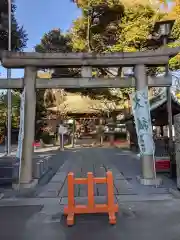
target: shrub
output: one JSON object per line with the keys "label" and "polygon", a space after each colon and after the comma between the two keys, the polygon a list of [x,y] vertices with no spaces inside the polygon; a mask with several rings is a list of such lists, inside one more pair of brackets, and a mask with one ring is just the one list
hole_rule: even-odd
{"label": "shrub", "polygon": [[47,132],[43,132],[42,135],[42,139],[43,143],[48,144],[52,143],[52,136]]}

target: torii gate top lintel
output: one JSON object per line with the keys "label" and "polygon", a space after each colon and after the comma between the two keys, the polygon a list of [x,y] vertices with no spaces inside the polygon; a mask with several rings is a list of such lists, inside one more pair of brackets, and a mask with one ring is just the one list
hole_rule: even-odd
{"label": "torii gate top lintel", "polygon": [[[180,52],[180,47],[175,48],[162,48],[154,51],[132,52],[106,53],[101,54],[89,53],[47,53],[25,52],[15,52],[3,51],[1,55],[2,65],[7,68],[25,68],[25,79],[5,79],[1,79],[0,84],[0,88],[2,89],[23,88],[29,80],[34,81],[35,88],[100,88],[136,87],[140,84],[152,86],[170,86],[172,82],[172,78],[171,74],[159,77],[154,77],[146,76],[146,71],[145,66],[163,66],[168,64],[169,58],[176,55]],[[47,68],[52,68],[54,67],[68,67],[81,68],[81,78],[59,78],[51,79],[51,81],[47,81],[47,79],[36,79],[36,73],[38,69]],[[106,79],[108,78],[96,78],[92,81],[92,67],[118,67],[131,66],[135,67],[134,76],[126,78],[117,77]]]}
{"label": "torii gate top lintel", "polygon": [[15,52],[3,51],[1,55],[2,65],[7,68],[24,68],[27,66],[33,66],[38,68],[49,67],[47,68],[54,67],[58,67],[56,66],[63,67],[65,66],[72,67],[90,66],[95,67],[105,67],[128,66],[134,66],[138,64],[151,65],[163,65],[167,64],[170,57],[177,55],[180,51],[180,47],[172,48],[166,48],[162,48],[157,50],[152,51],[132,52],[105,53],[100,54],[92,53],[48,53],[26,52]]}

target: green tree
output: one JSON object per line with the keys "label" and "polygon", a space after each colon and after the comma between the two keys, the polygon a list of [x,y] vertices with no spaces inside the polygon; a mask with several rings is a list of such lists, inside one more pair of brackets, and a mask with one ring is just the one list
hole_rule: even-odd
{"label": "green tree", "polygon": [[[129,51],[139,51],[149,49],[148,42],[148,38],[152,33],[155,22],[164,18],[167,14],[157,11],[157,7],[152,4],[148,0],[143,3],[139,0],[134,2],[126,0],[111,0],[107,1],[101,0],[76,0],[74,1],[82,11],[81,16],[74,21],[73,26],[67,34],[62,34],[60,30],[55,29],[44,35],[41,41],[40,45],[36,46],[36,50],[41,52],[45,51],[46,52],[86,52],[88,51],[97,53]],[[126,98],[133,89],[119,89],[119,94],[113,95],[113,89],[81,89],[81,92],[88,95],[93,98],[105,98],[109,99],[118,97],[118,100]],[[93,76],[109,77],[122,76],[123,74],[122,68],[116,69],[100,68],[102,69],[93,69]],[[79,73],[79,69],[73,70],[75,69],[62,68],[58,68],[54,70],[53,76],[58,77],[76,77]],[[179,23],[176,23],[172,33],[175,40],[179,39],[178,30]],[[173,69],[178,66],[178,63],[171,63],[172,59],[169,66]],[[177,45],[177,42],[172,43]]]}
{"label": "green tree", "polygon": [[[175,21],[172,31],[171,37],[175,40],[174,42],[167,44],[171,47],[180,47],[180,0],[175,0],[177,1],[171,1],[175,3],[174,4],[171,9],[167,12],[164,18],[166,20],[170,19],[174,19]],[[178,55],[170,59],[169,64],[171,70],[176,70],[180,68],[180,52]]]}
{"label": "green tree", "polygon": [[[73,51],[88,51],[88,46],[87,42],[89,41],[89,45],[92,51],[97,52],[110,52],[133,51],[142,51],[148,49],[157,48],[160,46],[149,46],[149,38],[153,32],[154,25],[156,21],[163,20],[167,17],[171,19],[176,19],[172,32],[171,38],[175,40],[168,45],[171,47],[180,46],[180,17],[179,4],[176,4],[168,13],[164,11],[159,11],[160,6],[154,1],[149,2],[121,0],[123,1],[108,0],[104,5],[104,1],[82,0],[76,0],[75,2],[78,7],[82,9],[82,14],[74,23],[74,25],[71,31]],[[169,66],[171,70],[179,69],[180,65],[180,54],[170,59]],[[150,68],[152,69],[148,69],[149,74],[154,74],[164,69]],[[114,8],[117,12],[113,15],[115,19],[110,18],[110,21],[107,20],[109,16],[109,12],[113,11]],[[123,89],[121,91],[125,98],[132,89]],[[122,70],[120,67],[117,71],[118,75],[122,75]],[[99,16],[103,13],[103,18]],[[103,69],[107,72],[107,69]],[[89,12],[86,10],[89,9]]]}
{"label": "green tree", "polygon": [[[71,52],[70,40],[68,36],[63,34],[60,29],[54,29],[43,35],[41,40],[40,43],[35,46],[36,53],[37,52],[42,52],[40,53],[49,52],[61,52],[65,53],[67,52]],[[47,106],[52,105],[56,102],[55,97],[53,91],[48,90],[44,89],[39,89],[37,93],[36,110],[36,122],[37,124],[36,128],[39,129],[39,127],[42,123],[42,118],[46,117],[47,113]],[[74,74],[72,70],[73,69],[65,68],[56,68],[52,69],[47,69],[52,72],[52,76],[55,77],[67,77]],[[45,68],[44,71],[47,71]]]}
{"label": "green tree", "polygon": [[157,9],[150,5],[138,4],[129,5],[128,3],[118,0],[111,0],[104,2],[105,1],[82,0],[78,6],[82,9],[82,15],[74,23],[74,25],[71,31],[73,42],[73,49],[79,51],[83,51],[87,46],[87,35],[90,35],[89,41],[93,51],[99,52],[110,51],[137,51],[146,45],[147,38],[151,32],[153,28],[154,22],[162,17],[162,13],[157,13]]}
{"label": "green tree", "polygon": [[[35,46],[36,53],[37,52],[42,52],[40,53],[47,52],[61,52],[63,53],[72,52],[71,40],[69,35],[67,34],[63,34],[60,29],[54,29],[46,33],[45,33],[40,42],[40,43]],[[53,73],[53,77],[68,77],[76,75],[78,71],[74,71],[73,69],[65,68],[56,68],[52,69]]]}
{"label": "green tree", "polygon": [[[18,92],[12,91],[12,127],[14,128],[18,128],[19,126],[20,104],[20,94]],[[6,123],[7,115],[7,93],[2,92],[0,96],[0,129],[2,130],[4,127]]]}
{"label": "green tree", "polygon": [[[130,1],[109,0],[104,3],[104,1],[83,0],[76,1],[77,6],[82,9],[82,15],[75,21],[73,27],[70,32],[73,51],[79,52],[86,51],[90,51],[98,53],[105,52],[139,51],[146,49],[148,37],[152,31],[155,21],[161,18],[163,14],[157,13],[157,8],[151,6],[147,1],[146,4],[130,4]],[[97,75],[105,75],[109,77],[122,76],[123,74],[122,68],[117,69],[112,73],[111,69],[96,69]],[[119,89],[121,99],[127,98],[129,93],[134,89]],[[99,95],[99,90],[95,90],[90,92],[95,94],[95,96]],[[106,97],[108,92],[111,92],[111,90],[106,92],[101,96]],[[100,92],[104,92],[103,88]]]}
{"label": "green tree", "polygon": [[[11,13],[12,20],[11,25],[12,23],[12,28],[11,32],[12,42],[11,47],[13,51],[21,51],[26,45],[28,38],[27,40],[27,35],[23,27],[19,25],[17,21],[15,16],[16,8],[15,2],[16,1],[12,0]],[[0,50],[8,50],[8,0],[1,0],[0,3]],[[15,128],[19,126],[19,117],[20,97],[20,91],[14,89],[12,96],[12,127],[16,127]],[[1,128],[2,126],[4,127],[6,122],[7,116],[7,105],[6,107],[7,99],[7,94],[1,94],[0,99],[1,112],[0,113],[1,119],[0,124]]]}
{"label": "green tree", "polygon": [[[23,27],[19,25],[15,17],[15,13],[16,9],[15,1],[13,0],[12,3],[12,46],[11,46],[13,50],[18,51],[22,50],[26,45],[27,39],[27,35]],[[0,33],[0,49],[5,50],[9,49],[8,48],[8,21],[7,17],[8,13],[8,0],[1,0],[0,5],[0,22],[1,26]]]}

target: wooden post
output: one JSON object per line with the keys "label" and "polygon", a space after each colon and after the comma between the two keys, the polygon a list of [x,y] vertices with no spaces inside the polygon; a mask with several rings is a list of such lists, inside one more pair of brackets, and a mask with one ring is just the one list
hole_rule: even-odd
{"label": "wooden post", "polygon": [[68,174],[68,207],[70,211],[70,213],[68,215],[67,220],[67,224],[69,225],[73,225],[74,223],[74,203],[75,205],[74,196],[74,175],[72,172]]}
{"label": "wooden post", "polygon": [[92,172],[88,172],[87,174],[88,188],[88,205],[89,209],[93,209],[94,207],[94,187],[93,174]]}

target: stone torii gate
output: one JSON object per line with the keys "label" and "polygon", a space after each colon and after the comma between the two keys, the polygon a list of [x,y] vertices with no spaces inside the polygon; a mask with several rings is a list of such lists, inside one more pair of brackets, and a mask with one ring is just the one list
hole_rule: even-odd
{"label": "stone torii gate", "polygon": [[[54,88],[113,88],[134,87],[138,90],[140,90],[147,86],[171,86],[172,80],[172,76],[168,74],[169,75],[158,77],[147,77],[146,72],[146,66],[164,66],[168,64],[169,58],[180,52],[180,48],[164,48],[154,51],[149,51],[129,53],[130,52],[110,53],[101,54],[87,53],[19,53],[4,51],[1,56],[2,65],[7,68],[25,68],[25,75],[23,79],[0,79],[0,89],[26,88],[25,105],[25,116],[23,150],[20,182],[22,186],[27,187],[32,181],[32,160],[33,148],[32,144],[34,140],[35,117],[36,97],[36,89],[41,88],[41,89]],[[44,68],[52,68],[54,67],[67,67],[80,68],[82,69],[80,78],[57,78],[48,80],[46,79],[37,79],[37,70]],[[92,78],[92,67],[128,67],[134,67],[134,76],[127,78],[114,77],[114,79]],[[144,156],[142,159],[142,179],[154,179],[153,156]]]}

